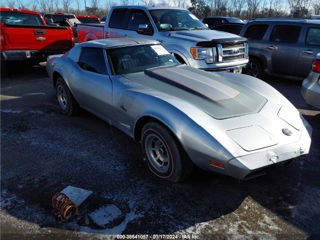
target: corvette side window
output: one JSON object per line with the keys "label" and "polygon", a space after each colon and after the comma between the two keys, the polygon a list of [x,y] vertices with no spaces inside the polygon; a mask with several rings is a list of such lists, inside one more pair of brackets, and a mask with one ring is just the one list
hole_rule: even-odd
{"label": "corvette side window", "polygon": [[78,63],[79,66],[83,69],[87,71],[89,71],[101,74],[107,74],[107,71],[103,53],[103,49],[99,48],[95,48],[83,47],[81,53]]}

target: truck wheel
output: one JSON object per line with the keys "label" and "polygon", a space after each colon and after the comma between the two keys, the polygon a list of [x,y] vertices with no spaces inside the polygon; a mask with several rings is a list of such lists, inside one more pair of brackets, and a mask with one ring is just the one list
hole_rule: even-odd
{"label": "truck wheel", "polygon": [[78,114],[80,110],[80,106],[79,105],[74,98],[71,93],[68,87],[64,81],[61,77],[59,77],[56,82],[56,94],[60,109],[62,113],[69,116],[73,116]]}
{"label": "truck wheel", "polygon": [[256,58],[251,58],[249,62],[249,66],[247,67],[246,72],[247,74],[257,78],[261,78],[263,74],[263,70],[261,62]]}
{"label": "truck wheel", "polygon": [[144,157],[151,172],[156,176],[160,178],[166,179],[173,182],[179,182],[185,179],[192,173],[193,165],[191,161],[187,156],[178,142],[172,134],[163,126],[158,123],[154,122],[149,122],[143,127],[142,132],[142,139],[141,144]]}

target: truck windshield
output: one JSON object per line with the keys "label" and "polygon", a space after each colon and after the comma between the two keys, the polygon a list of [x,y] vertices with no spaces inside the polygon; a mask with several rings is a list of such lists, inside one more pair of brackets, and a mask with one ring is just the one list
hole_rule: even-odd
{"label": "truck windshield", "polygon": [[160,45],[142,45],[136,46],[119,48],[111,49],[107,50],[107,54],[109,63],[114,75],[126,74],[130,73],[141,72],[148,68],[163,66],[176,66],[181,64],[164,48]]}
{"label": "truck windshield", "polygon": [[197,30],[208,29],[199,19],[188,11],[186,10],[176,10],[166,9],[162,9],[160,10],[150,10],[150,13],[159,31],[169,31],[190,30]]}
{"label": "truck windshield", "polygon": [[236,18],[230,17],[232,18],[228,18],[229,23],[243,23],[243,21],[241,19],[237,18]]}
{"label": "truck windshield", "polygon": [[39,15],[35,14],[26,13],[9,11],[1,11],[0,17],[0,21],[1,23],[17,25],[26,25],[39,26],[43,26],[44,24],[42,20]]}

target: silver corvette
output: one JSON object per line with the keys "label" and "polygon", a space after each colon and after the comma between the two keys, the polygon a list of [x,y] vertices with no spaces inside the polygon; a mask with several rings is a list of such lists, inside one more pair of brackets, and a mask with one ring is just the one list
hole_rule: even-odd
{"label": "silver corvette", "polygon": [[245,75],[224,72],[216,73],[207,72],[182,65],[157,42],[143,39],[127,38],[119,38],[86,42],[78,45],[62,56],[49,56],[47,64],[47,70],[55,88],[59,105],[64,114],[75,115],[81,107],[120,129],[136,140],[141,142],[144,159],[151,172],[156,176],[176,182],[185,179],[191,172],[194,165],[206,170],[217,172],[241,179],[248,179],[259,175],[268,167],[308,153],[310,148],[312,128],[289,101],[276,90],[261,80]]}

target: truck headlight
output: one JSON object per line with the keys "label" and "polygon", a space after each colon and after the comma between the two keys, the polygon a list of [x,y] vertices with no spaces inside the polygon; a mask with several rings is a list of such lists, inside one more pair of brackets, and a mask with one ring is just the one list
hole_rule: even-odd
{"label": "truck headlight", "polygon": [[214,63],[215,57],[215,49],[211,48],[204,48],[194,47],[190,49],[192,56],[197,60],[205,60],[206,63],[211,64],[209,63]]}
{"label": "truck headlight", "polygon": [[245,58],[249,58],[249,50],[248,43],[244,43],[245,51]]}

